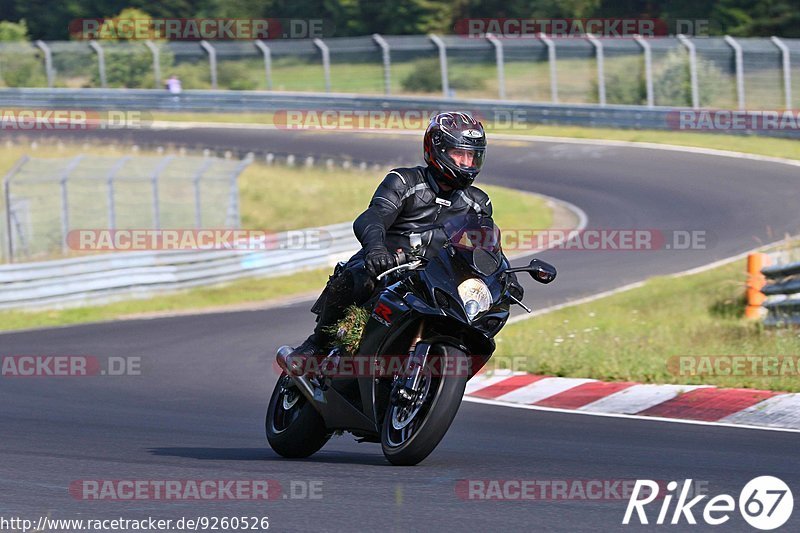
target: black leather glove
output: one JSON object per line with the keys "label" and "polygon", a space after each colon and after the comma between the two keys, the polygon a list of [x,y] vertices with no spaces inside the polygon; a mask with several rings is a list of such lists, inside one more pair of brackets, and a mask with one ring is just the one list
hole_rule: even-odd
{"label": "black leather glove", "polygon": [[365,262],[367,268],[374,277],[386,271],[394,266],[394,258],[388,251],[386,247],[381,244],[370,249],[365,256]]}
{"label": "black leather glove", "polygon": [[524,290],[519,282],[515,273],[511,272],[512,273],[508,273],[508,278],[507,285],[509,293],[515,298],[520,301],[522,301],[524,294]]}

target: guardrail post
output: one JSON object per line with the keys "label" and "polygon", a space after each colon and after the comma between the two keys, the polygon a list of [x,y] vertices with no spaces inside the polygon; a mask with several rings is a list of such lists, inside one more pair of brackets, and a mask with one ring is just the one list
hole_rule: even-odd
{"label": "guardrail post", "polygon": [[496,36],[491,33],[487,33],[486,36],[487,40],[494,46],[495,50],[498,81],[498,91],[499,97],[502,101],[506,98],[506,94],[504,70],[504,51],[502,43]]}
{"label": "guardrail post", "polygon": [[781,50],[785,102],[785,110],[791,110],[793,106],[792,103],[791,68],[790,51],[783,41],[777,37],[772,36],[771,41]]}
{"label": "guardrail post", "polygon": [[448,68],[448,64],[445,44],[439,36],[431,33],[428,38],[434,43],[438,50],[440,66],[442,89],[444,98],[451,98],[449,83]]}
{"label": "guardrail post", "polygon": [[696,48],[689,38],[682,34],[678,34],[677,37],[687,50],[689,54],[689,59],[690,79],[691,91],[692,107],[697,110],[700,107],[699,98],[699,91],[697,73]]}
{"label": "guardrail post", "polygon": [[210,72],[211,80],[211,89],[217,89],[217,64],[216,51],[212,45],[203,39],[200,43],[200,46],[208,53],[209,59]]}
{"label": "guardrail post", "polygon": [[261,40],[255,40],[254,44],[262,53],[264,59],[265,71],[267,90],[272,90],[271,56],[271,51],[269,47]]}
{"label": "guardrail post", "polygon": [[97,54],[98,62],[98,67],[101,86],[103,88],[107,88],[106,70],[104,52],[102,48],[95,40],[91,40],[88,44]]}
{"label": "guardrail post", "polygon": [[160,210],[159,187],[158,187],[160,175],[169,163],[175,156],[168,156],[163,158],[154,171],[151,177],[153,199],[154,229],[161,229]]}
{"label": "guardrail post", "polygon": [[597,66],[598,90],[598,97],[599,105],[604,106],[606,105],[606,92],[604,72],[604,49],[601,41],[591,34],[587,34],[587,38],[594,47]]}
{"label": "guardrail post", "polygon": [[741,46],[733,38],[726,34],[724,37],[725,42],[730,45],[734,51],[735,59],[735,64],[736,90],[739,110],[745,110],[745,93],[743,73],[743,54]]}
{"label": "guardrail post", "polygon": [[62,247],[62,254],[66,255],[68,251],[69,216],[68,190],[67,186],[69,175],[85,156],[81,154],[72,159],[59,178],[61,193],[62,212],[61,213],[62,239],[61,243]]}
{"label": "guardrail post", "polygon": [[645,71],[646,95],[647,107],[654,108],[653,76],[652,75],[652,57],[651,48],[649,42],[640,35],[635,35],[634,39],[641,47],[643,51]]}
{"label": "guardrail post", "polygon": [[539,39],[545,44],[548,50],[548,61],[550,76],[551,99],[552,103],[558,103],[558,93],[557,70],[556,62],[557,62],[555,45],[552,39],[548,38],[544,33],[540,32],[538,35]]}
{"label": "guardrail post", "polygon": [[9,172],[5,175],[3,179],[6,225],[6,242],[7,262],[12,264],[14,255],[13,240],[13,230],[11,210],[11,182],[13,178],[24,164],[29,160],[29,156],[24,155],[15,163]]}
{"label": "guardrail post", "polygon": [[36,46],[42,50],[44,54],[45,66],[45,70],[49,88],[54,88],[54,73],[52,59],[52,53],[50,49],[43,40],[40,40],[35,41]]}
{"label": "guardrail post", "polygon": [[325,92],[331,92],[330,67],[330,55],[328,46],[319,38],[315,38],[313,41],[315,46],[320,50],[322,58],[323,69],[325,81]]}
{"label": "guardrail post", "polygon": [[769,264],[769,257],[763,253],[750,253],[747,258],[747,269],[748,273],[747,280],[746,293],[747,305],[745,311],[746,318],[751,319],[761,318],[762,310],[761,306],[767,298],[761,291],[766,282],[765,277],[760,271]]}
{"label": "guardrail post", "polygon": [[146,40],[144,43],[145,45],[150,51],[153,57],[153,69],[155,89],[163,88],[161,86],[160,57],[158,48],[151,40]]}
{"label": "guardrail post", "polygon": [[195,195],[195,226],[198,230],[202,225],[202,213],[201,192],[200,181],[202,176],[211,165],[214,160],[210,158],[205,160],[203,164],[193,178],[194,191]]}
{"label": "guardrail post", "polygon": [[384,38],[379,34],[376,33],[371,36],[377,45],[381,48],[384,74],[384,87],[386,96],[391,94],[391,70],[390,47]]}

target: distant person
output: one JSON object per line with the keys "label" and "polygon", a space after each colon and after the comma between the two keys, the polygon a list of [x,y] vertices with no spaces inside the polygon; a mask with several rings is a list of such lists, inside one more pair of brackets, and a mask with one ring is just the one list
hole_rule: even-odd
{"label": "distant person", "polygon": [[165,84],[166,89],[173,95],[178,95],[182,92],[182,88],[180,79],[173,73],[167,80]]}

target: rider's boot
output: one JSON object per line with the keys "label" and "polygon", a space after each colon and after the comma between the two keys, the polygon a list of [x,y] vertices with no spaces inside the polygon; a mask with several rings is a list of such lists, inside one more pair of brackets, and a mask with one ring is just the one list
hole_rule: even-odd
{"label": "rider's boot", "polygon": [[318,312],[317,323],[313,333],[300,345],[291,352],[283,357],[279,356],[278,364],[291,373],[306,373],[302,371],[308,366],[306,362],[310,357],[325,355],[334,338],[330,330],[344,317],[347,307],[353,303],[353,283],[352,276],[339,276],[332,279],[314,307]]}

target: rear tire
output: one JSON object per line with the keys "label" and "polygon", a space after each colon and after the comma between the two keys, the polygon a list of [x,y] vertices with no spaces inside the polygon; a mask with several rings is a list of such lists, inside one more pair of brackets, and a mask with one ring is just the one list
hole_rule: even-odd
{"label": "rear tire", "polygon": [[[446,376],[428,376],[427,390],[417,411],[411,416],[412,420],[405,419],[401,420],[401,407],[391,403],[387,409],[381,433],[381,442],[384,455],[393,465],[404,466],[416,465],[427,457],[436,447],[447,432],[459,409],[464,393],[468,376]],[[446,355],[434,356],[449,359],[434,366],[440,368],[461,368],[449,360],[455,357],[467,357],[464,353],[448,345],[445,349]],[[407,424],[403,429],[397,427]]]}
{"label": "rear tire", "polygon": [[267,439],[272,449],[281,456],[288,458],[302,458],[309,457],[323,447],[332,434],[327,429],[322,418],[292,382],[290,377],[283,373],[277,383],[271,397],[266,417],[265,426]]}

